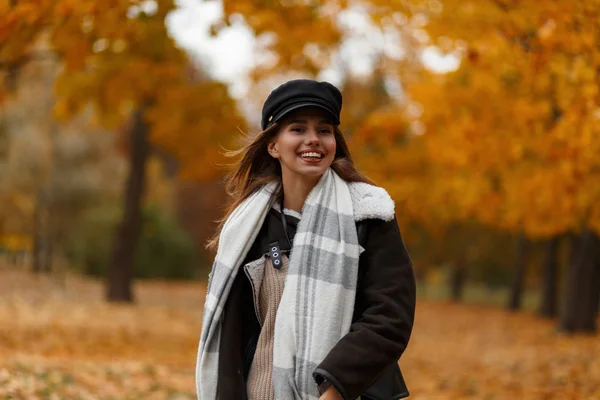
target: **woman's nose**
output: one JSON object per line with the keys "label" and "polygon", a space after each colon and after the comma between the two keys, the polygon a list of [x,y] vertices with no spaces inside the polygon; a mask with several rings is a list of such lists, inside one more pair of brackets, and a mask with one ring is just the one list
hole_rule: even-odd
{"label": "woman's nose", "polygon": [[320,139],[317,131],[313,129],[309,129],[307,133],[306,142],[308,145],[315,145],[320,143]]}

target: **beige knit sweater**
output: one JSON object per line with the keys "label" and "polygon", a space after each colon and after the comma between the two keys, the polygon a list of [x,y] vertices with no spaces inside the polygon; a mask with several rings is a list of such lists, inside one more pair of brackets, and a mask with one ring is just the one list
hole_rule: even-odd
{"label": "beige knit sweater", "polygon": [[275,400],[274,388],[272,383],[273,361],[274,331],[276,314],[282,295],[284,287],[286,273],[288,266],[288,257],[283,255],[283,267],[279,269],[274,268],[269,257],[265,257],[263,276],[259,291],[257,298],[259,303],[255,306],[258,312],[258,317],[261,328],[253,361],[249,373],[247,384],[247,392],[249,400]]}

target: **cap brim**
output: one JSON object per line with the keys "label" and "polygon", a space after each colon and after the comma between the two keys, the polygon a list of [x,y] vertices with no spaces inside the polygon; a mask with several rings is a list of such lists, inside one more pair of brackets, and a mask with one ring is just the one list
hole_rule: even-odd
{"label": "cap brim", "polygon": [[328,113],[331,120],[335,125],[339,125],[340,122],[334,111],[326,107],[322,104],[315,102],[307,101],[305,102],[297,103],[285,108],[273,118],[273,120],[269,122],[269,125],[280,120],[287,115],[296,110],[300,108],[307,107],[315,107],[323,110]]}

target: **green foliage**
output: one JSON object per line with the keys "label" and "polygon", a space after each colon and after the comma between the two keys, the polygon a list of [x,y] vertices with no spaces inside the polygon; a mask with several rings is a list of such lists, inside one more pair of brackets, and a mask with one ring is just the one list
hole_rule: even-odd
{"label": "green foliage", "polygon": [[93,276],[105,276],[111,248],[112,240],[118,219],[119,215],[118,205],[114,204],[105,205],[91,209],[81,219],[74,228],[66,250],[67,256],[73,266],[81,272]]}
{"label": "green foliage", "polygon": [[475,222],[450,225],[448,229],[431,232],[425,229],[420,224],[414,223],[404,225],[402,231],[411,256],[417,277],[422,280],[430,273],[444,275],[441,279],[445,282],[449,281],[448,271],[440,272],[455,265],[465,268],[467,281],[473,284],[482,284],[491,288],[499,288],[508,287],[512,279],[516,254],[514,235]]}
{"label": "green foliage", "polygon": [[515,258],[513,257],[508,257],[505,259],[493,257],[493,254],[485,254],[485,256],[470,266],[470,273],[475,276],[475,280],[481,282],[485,283],[488,288],[501,288],[509,286],[513,278],[513,270],[506,266],[507,262],[514,262]]}
{"label": "green foliage", "polygon": [[168,218],[155,207],[149,207],[144,210],[144,219],[141,238],[135,256],[135,276],[141,278],[189,279],[196,277],[195,262],[196,258],[193,241],[189,235],[180,229],[172,219]]}
{"label": "green foliage", "polygon": [[[193,242],[189,235],[180,229],[174,220],[162,212],[155,205],[144,208],[143,215],[142,232],[136,252],[134,269],[136,278],[159,279],[192,279],[198,275],[197,257]],[[88,275],[100,277],[105,277],[113,245],[114,234],[119,216],[118,209],[115,205],[94,210],[86,215],[78,230],[78,234],[74,236],[69,247],[68,255],[73,265],[82,272]]]}

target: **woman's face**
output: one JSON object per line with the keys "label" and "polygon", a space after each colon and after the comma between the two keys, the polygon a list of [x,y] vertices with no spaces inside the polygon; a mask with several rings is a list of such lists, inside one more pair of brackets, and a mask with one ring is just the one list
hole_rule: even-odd
{"label": "woman's face", "polygon": [[271,155],[280,161],[284,180],[295,179],[308,179],[316,181],[331,165],[335,157],[336,149],[335,128],[329,120],[326,113],[318,108],[306,107],[293,112],[281,122],[281,127],[278,133],[268,146],[268,150]]}

